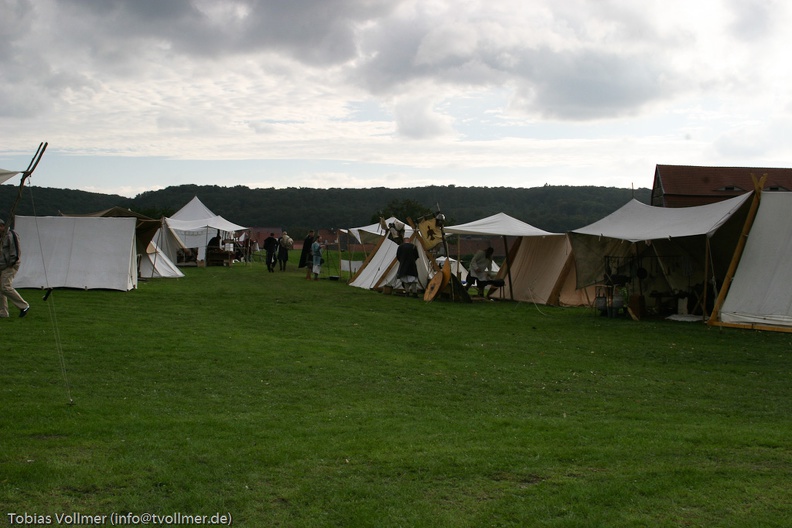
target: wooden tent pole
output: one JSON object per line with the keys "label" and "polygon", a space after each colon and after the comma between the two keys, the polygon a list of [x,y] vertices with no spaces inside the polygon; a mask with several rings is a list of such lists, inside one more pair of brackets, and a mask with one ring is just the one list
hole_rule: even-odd
{"label": "wooden tent pole", "polygon": [[705,262],[704,285],[701,302],[703,320],[706,321],[708,316],[707,309],[708,287],[709,283],[710,253],[711,251],[710,238],[705,235]]}
{"label": "wooden tent pole", "polygon": [[[343,265],[341,245],[341,239],[342,233],[341,229],[338,229],[336,235],[336,242],[338,246],[338,254],[339,258],[338,263],[338,270],[339,280],[341,280],[341,276],[343,269]],[[351,256],[350,258],[350,273],[351,271]]]}
{"label": "wooden tent pole", "polygon": [[730,287],[736,269],[741,257],[761,200],[761,193],[768,175],[764,174],[758,182],[753,174],[752,175],[754,186],[754,196],[739,239],[732,258],[730,265],[724,278],[724,282],[719,292],[711,315],[708,321],[708,325],[713,326],[720,326],[723,324],[717,321],[720,310]]}
{"label": "wooden tent pole", "polygon": [[504,243],[504,248],[506,256],[507,271],[507,275],[509,282],[510,300],[514,301],[513,285],[511,271],[511,260],[509,254],[509,252],[506,235],[502,235],[503,245]]}

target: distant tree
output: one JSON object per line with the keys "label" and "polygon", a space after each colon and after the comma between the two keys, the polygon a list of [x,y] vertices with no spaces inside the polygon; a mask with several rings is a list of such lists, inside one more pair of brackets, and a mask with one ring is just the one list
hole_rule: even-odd
{"label": "distant tree", "polygon": [[382,210],[372,215],[372,222],[378,222],[380,217],[387,218],[393,216],[405,222],[408,218],[416,221],[420,218],[431,214],[431,209],[412,199],[394,199],[389,202]]}

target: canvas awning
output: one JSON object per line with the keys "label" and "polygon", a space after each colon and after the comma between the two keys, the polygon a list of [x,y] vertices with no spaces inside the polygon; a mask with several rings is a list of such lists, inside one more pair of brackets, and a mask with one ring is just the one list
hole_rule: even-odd
{"label": "canvas awning", "polygon": [[717,281],[722,280],[739,236],[753,193],[746,194],[709,205],[684,208],[666,208],[651,206],[632,200],[613,213],[598,221],[569,233],[576,265],[578,288],[606,283],[614,277],[636,283],[638,291],[674,294],[690,293],[695,287],[705,291],[705,284],[710,284],[713,275]]}
{"label": "canvas awning", "polygon": [[647,205],[634,199],[613,213],[600,220],[582,228],[571,231],[572,235],[586,235],[609,238],[633,242],[703,235],[712,236],[753,194],[747,193],[740,196],[717,203],[694,207],[682,208],[664,208]]}

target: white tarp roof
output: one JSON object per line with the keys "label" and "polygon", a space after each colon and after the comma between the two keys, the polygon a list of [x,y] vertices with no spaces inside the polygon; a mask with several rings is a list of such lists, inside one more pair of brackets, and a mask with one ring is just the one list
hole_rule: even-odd
{"label": "white tarp roof", "polygon": [[10,179],[16,175],[19,174],[19,171],[11,171],[3,169],[0,169],[0,183],[2,183]]}
{"label": "white tarp roof", "polygon": [[792,233],[792,193],[767,192],[762,194],[759,208],[750,232],[740,261],[720,313],[720,320],[729,323],[752,324],[792,327]]}
{"label": "white tarp roof", "polygon": [[747,193],[730,199],[707,205],[683,208],[665,208],[647,205],[634,199],[613,213],[600,220],[582,228],[571,231],[575,234],[598,236],[611,238],[633,242],[700,235],[712,236],[717,229],[737,211],[743,203],[751,197],[753,193]]}
{"label": "white tarp roof", "polygon": [[136,287],[138,274],[136,252],[136,217],[39,217],[15,216],[15,231],[19,234],[22,255],[20,268],[14,280],[14,285],[19,288],[54,288],[61,287],[85,289],[110,289],[127,291]]}
{"label": "white tarp roof", "polygon": [[[712,204],[681,208],[665,208],[651,206],[632,200],[613,213],[598,221],[569,233],[575,260],[578,288],[607,281],[606,275],[630,276],[642,291],[690,292],[696,285],[703,284],[713,272],[718,279],[722,279],[730,261],[742,224],[740,219],[746,212],[753,194],[752,192]],[[638,266],[646,272],[646,278],[637,278]]]}
{"label": "white tarp roof", "polygon": [[501,212],[486,218],[463,224],[445,227],[445,232],[449,234],[460,234],[510,236],[545,236],[549,235],[564,236],[545,231],[521,221]]}

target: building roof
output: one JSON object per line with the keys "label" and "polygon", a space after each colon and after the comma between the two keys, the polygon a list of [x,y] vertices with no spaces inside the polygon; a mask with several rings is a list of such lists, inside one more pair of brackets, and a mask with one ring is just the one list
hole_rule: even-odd
{"label": "building roof", "polygon": [[786,168],[708,167],[701,166],[657,165],[653,185],[651,205],[666,207],[687,207],[718,202],[754,190],[752,175],[759,179],[764,175],[768,176],[762,191],[792,191],[792,169]]}

